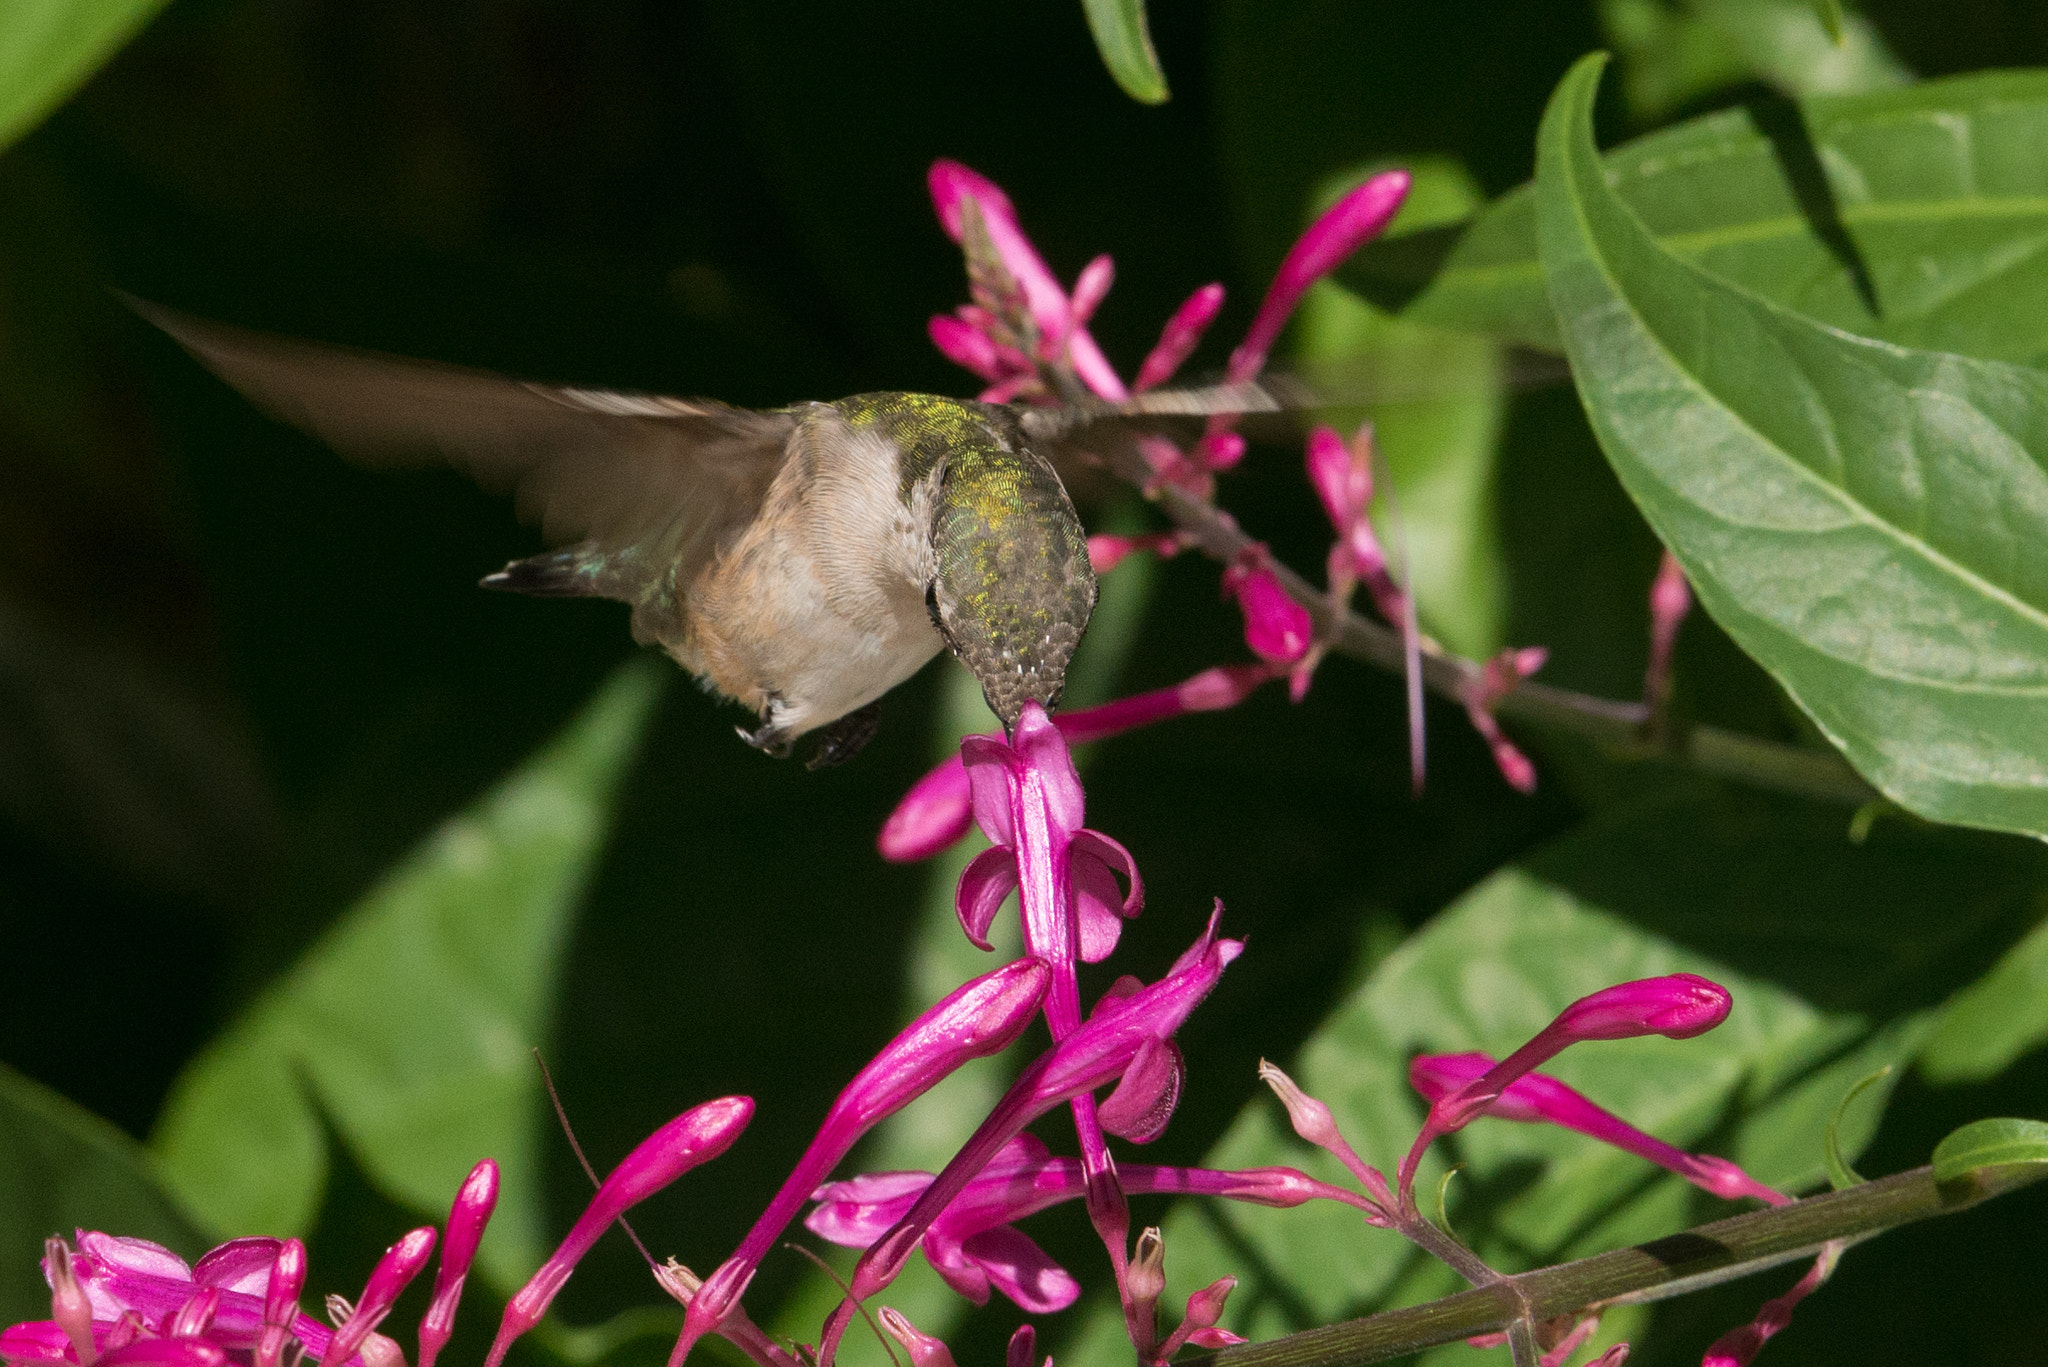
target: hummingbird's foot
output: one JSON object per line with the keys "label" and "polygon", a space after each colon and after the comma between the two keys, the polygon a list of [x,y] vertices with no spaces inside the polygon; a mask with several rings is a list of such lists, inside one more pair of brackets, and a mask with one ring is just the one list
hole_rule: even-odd
{"label": "hummingbird's foot", "polygon": [[851,759],[867,745],[878,729],[880,717],[880,702],[873,702],[839,718],[819,730],[817,743],[806,761],[806,769],[813,770],[840,765]]}
{"label": "hummingbird's foot", "polygon": [[787,758],[791,752],[795,738],[782,726],[774,722],[770,722],[751,732],[741,725],[735,728],[738,735],[748,744],[774,758]]}

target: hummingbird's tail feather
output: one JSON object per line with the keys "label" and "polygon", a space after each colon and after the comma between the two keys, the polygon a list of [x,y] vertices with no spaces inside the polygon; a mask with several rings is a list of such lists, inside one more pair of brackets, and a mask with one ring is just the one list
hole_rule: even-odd
{"label": "hummingbird's tail feather", "polygon": [[480,580],[480,587],[543,597],[609,597],[603,582],[607,559],[597,548],[587,544],[512,561],[502,569]]}

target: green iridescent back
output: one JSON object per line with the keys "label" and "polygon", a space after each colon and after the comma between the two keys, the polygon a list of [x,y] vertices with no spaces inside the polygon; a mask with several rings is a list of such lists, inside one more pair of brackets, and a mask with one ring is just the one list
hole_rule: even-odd
{"label": "green iridescent back", "polygon": [[1083,529],[1067,493],[1048,459],[1030,444],[1012,412],[1004,407],[918,394],[873,394],[844,399],[837,405],[854,426],[879,426],[901,448],[904,498],[936,469],[942,470],[931,530],[938,569],[927,601],[950,650],[975,674],[993,711],[1012,727],[1029,699],[1051,708],[1058,704],[1068,662],[1087,625],[1097,594]]}

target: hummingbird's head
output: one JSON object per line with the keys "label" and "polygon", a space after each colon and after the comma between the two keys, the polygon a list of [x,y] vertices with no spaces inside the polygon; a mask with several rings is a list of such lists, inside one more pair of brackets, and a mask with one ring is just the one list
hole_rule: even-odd
{"label": "hummingbird's head", "polygon": [[1098,594],[1084,532],[1065,489],[1047,460],[1021,441],[957,443],[949,450],[934,509],[932,539],[936,571],[926,593],[933,622],[953,654],[977,676],[990,708],[1011,728],[1030,699],[1053,709],[1062,693],[1067,665],[1089,621]]}

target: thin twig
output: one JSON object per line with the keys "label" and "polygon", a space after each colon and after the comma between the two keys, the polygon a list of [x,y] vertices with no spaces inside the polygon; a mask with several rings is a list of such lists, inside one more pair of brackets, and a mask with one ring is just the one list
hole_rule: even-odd
{"label": "thin twig", "polygon": [[[1762,787],[1859,807],[1880,797],[1840,756],[1704,725],[1671,726],[1662,740],[1652,734],[1652,711],[1641,701],[1619,701],[1525,680],[1497,704],[1503,717],[1580,735],[1620,759],[1664,759]],[[1402,633],[1330,602],[1329,596],[1284,564],[1268,560],[1285,592],[1308,611],[1319,637],[1333,651],[1400,674],[1404,668]],[[1118,476],[1148,494],[1206,555],[1229,565],[1257,544],[1223,510],[1176,487],[1157,484],[1140,455],[1129,449],[1112,457],[1111,467]],[[1425,641],[1421,661],[1422,680],[1433,692],[1460,703],[1478,680],[1483,666]]]}
{"label": "thin twig", "polygon": [[[602,1183],[580,1145],[540,1050],[536,1047],[531,1052],[541,1073],[546,1091],[558,1119],[559,1125],[572,1151],[594,1188],[601,1188]],[[640,1252],[650,1268],[659,1278],[661,1267],[622,1213],[617,1219],[617,1223]]]}

